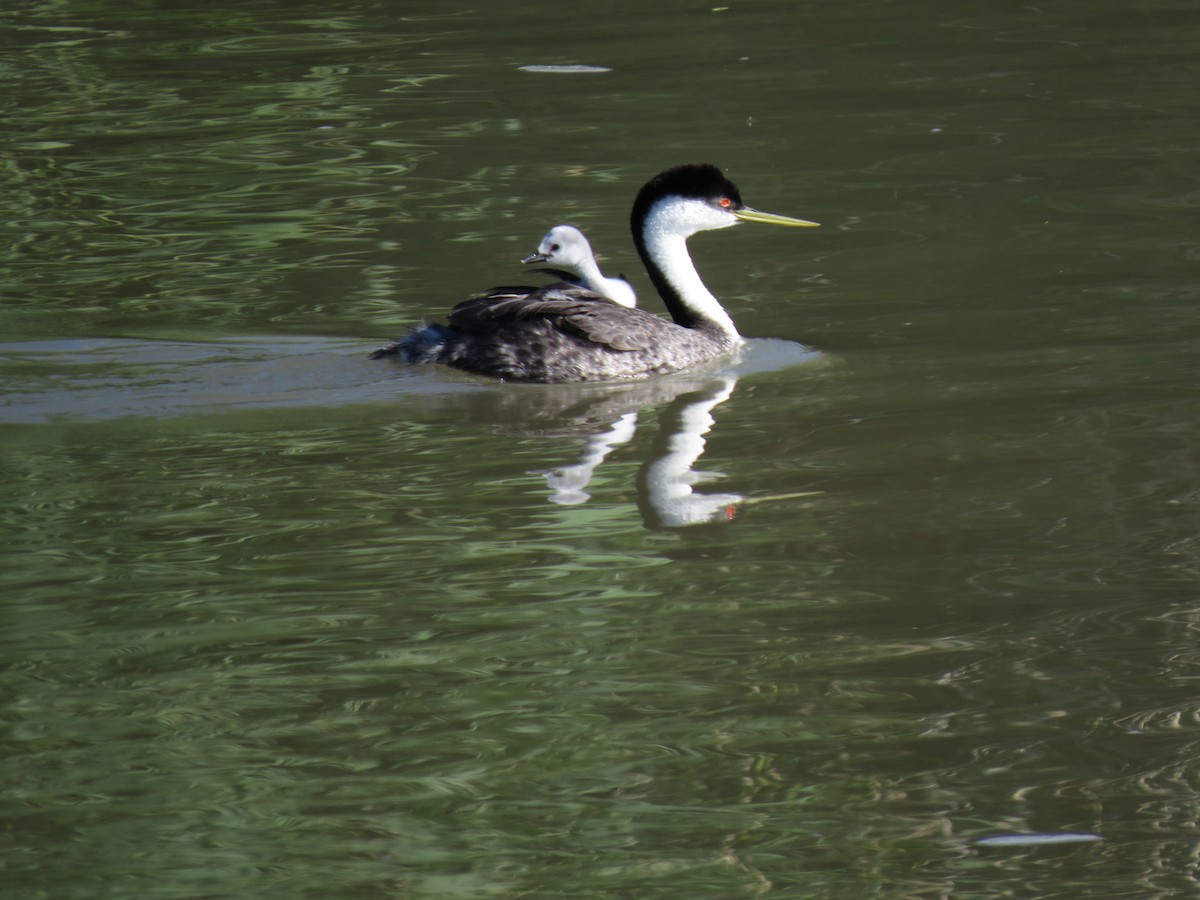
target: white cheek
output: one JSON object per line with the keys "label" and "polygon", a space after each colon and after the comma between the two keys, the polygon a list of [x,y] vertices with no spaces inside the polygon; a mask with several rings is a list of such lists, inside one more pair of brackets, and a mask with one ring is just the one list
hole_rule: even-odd
{"label": "white cheek", "polygon": [[739,220],[730,212],[712,207],[705,204],[701,206],[705,215],[705,223],[701,226],[703,230],[710,230],[723,228],[738,224]]}
{"label": "white cheek", "polygon": [[698,200],[669,197],[661,200],[651,209],[647,217],[647,226],[649,230],[686,237],[703,230],[710,230],[728,227],[738,223],[738,219],[731,213]]}

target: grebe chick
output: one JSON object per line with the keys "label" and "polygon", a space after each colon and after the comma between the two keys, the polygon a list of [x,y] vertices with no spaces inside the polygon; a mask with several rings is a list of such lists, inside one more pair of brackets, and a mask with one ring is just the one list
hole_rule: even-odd
{"label": "grebe chick", "polygon": [[596,261],[588,240],[579,229],[568,225],[559,225],[550,230],[543,238],[536,252],[522,259],[522,264],[547,263],[554,267],[544,270],[568,282],[580,286],[627,308],[637,307],[637,299],[633,288],[624,277],[609,278],[603,275]]}
{"label": "grebe chick", "polygon": [[726,354],[743,343],[730,316],[703,283],[685,246],[691,234],[751,222],[795,226],[815,226],[813,222],[756,211],[743,205],[738,189],[712,164],[689,164],[667,169],[647,182],[637,194],[630,217],[636,248],[673,321],[669,321],[638,308],[626,308],[581,287],[560,284],[537,288],[498,288],[462,302],[451,309],[447,324],[422,325],[399,341],[372,354],[372,358],[396,356],[409,363],[436,363],[504,380],[549,383],[620,380],[674,372]]}

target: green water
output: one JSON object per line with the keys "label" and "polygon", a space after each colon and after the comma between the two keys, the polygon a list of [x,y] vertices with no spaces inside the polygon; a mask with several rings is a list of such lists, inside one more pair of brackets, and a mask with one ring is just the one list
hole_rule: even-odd
{"label": "green water", "polygon": [[[458,9],[435,3],[243,4],[179,10],[163,4],[23,3],[0,14],[0,186],[5,202],[0,249],[0,878],[12,898],[364,897],[1194,897],[1200,776],[1200,381],[1198,281],[1200,18],[1188,3],[892,3],[618,4],[593,11],[541,1]],[[626,235],[628,207],[640,183],[668,164],[718,162],[754,207],[822,222],[811,234],[746,225],[691,241],[701,272],[752,342],[739,362],[644,385],[586,389],[507,385],[369,361],[365,354],[477,289],[522,279],[518,262],[554,223],[574,222],[657,310]],[[1100,842],[986,846],[978,838],[1032,832],[1098,834]],[[523,72],[522,65],[605,67],[606,73]]]}

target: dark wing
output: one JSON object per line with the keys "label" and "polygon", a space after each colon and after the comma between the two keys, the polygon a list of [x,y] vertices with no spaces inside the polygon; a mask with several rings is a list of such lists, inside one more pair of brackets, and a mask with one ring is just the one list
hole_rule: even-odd
{"label": "dark wing", "polygon": [[585,289],[563,282],[541,287],[523,286],[500,286],[458,303],[449,313],[449,323],[456,327],[466,328],[498,325],[538,317],[567,313],[585,302],[611,302]]}
{"label": "dark wing", "polygon": [[656,337],[672,327],[671,323],[639,309],[630,309],[585,289],[567,284],[557,284],[541,288],[532,288],[521,286],[495,288],[482,295],[464,301],[453,308],[449,317],[450,326],[466,330],[528,327],[536,322],[575,335],[592,343],[604,345],[616,351],[632,351],[645,349],[656,342]]}

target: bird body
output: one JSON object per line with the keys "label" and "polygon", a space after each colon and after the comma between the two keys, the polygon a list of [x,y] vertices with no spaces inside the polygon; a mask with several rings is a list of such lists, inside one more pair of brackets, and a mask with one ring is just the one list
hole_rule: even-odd
{"label": "bird body", "polygon": [[671,322],[638,308],[627,307],[584,287],[567,284],[496,288],[453,307],[445,324],[425,324],[392,345],[375,352],[371,358],[397,356],[409,363],[436,363],[504,380],[549,383],[619,380],[671,373],[726,354],[743,342],[730,316],[702,282],[687,250],[686,239],[698,231],[724,228],[745,221],[808,227],[817,224],[753,210],[743,205],[737,188],[712,165],[692,164],[667,169],[645,184],[637,196],[630,216],[634,241],[649,276],[671,315]]}
{"label": "bird body", "polygon": [[403,360],[414,363],[437,363],[506,380],[548,383],[619,380],[675,372],[732,349],[735,341],[709,327],[681,329],[671,322],[644,310],[626,308],[598,295],[568,286],[552,285],[530,294],[525,288],[498,288],[459,304],[451,311],[446,325],[435,324],[422,326],[395,345]]}

